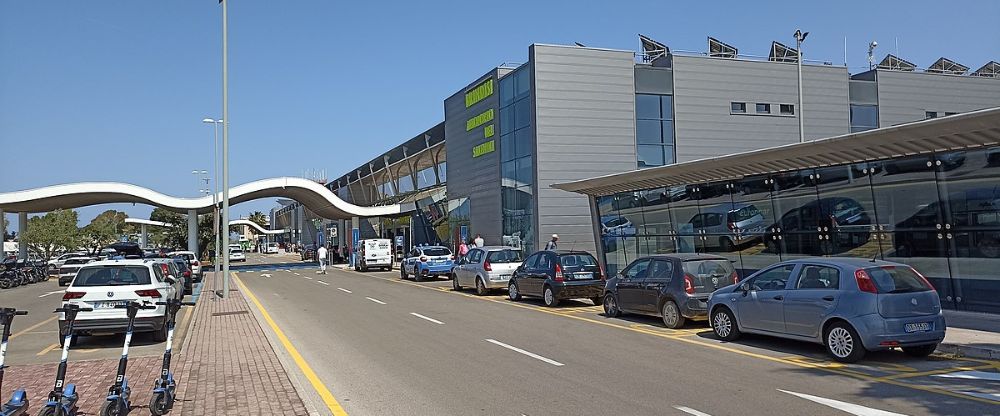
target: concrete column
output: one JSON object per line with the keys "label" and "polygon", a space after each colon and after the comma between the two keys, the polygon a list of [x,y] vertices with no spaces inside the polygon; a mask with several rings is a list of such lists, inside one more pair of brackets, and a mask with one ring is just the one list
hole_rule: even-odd
{"label": "concrete column", "polygon": [[188,250],[194,252],[197,257],[198,254],[197,238],[198,230],[198,218],[196,210],[188,210]]}
{"label": "concrete column", "polygon": [[[5,241],[6,232],[5,216],[5,212],[2,210],[0,210],[0,243]],[[2,257],[2,252],[0,252],[0,257]],[[0,247],[3,247],[1,243]],[[0,251],[2,251],[2,248],[0,248]]]}
{"label": "concrete column", "polygon": [[140,245],[143,249],[144,248],[148,247],[148,225],[146,224],[141,224],[140,226],[141,230],[140,239]]}
{"label": "concrete column", "polygon": [[28,217],[26,212],[20,212],[18,222],[18,236],[19,247],[18,258],[22,260],[27,260],[28,245],[23,241],[23,237],[27,229]]}

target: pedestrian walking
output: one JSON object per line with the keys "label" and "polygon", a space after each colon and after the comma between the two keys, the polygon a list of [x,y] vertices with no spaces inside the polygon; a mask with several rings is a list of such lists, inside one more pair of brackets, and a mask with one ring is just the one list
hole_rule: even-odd
{"label": "pedestrian walking", "polygon": [[485,244],[484,240],[481,235],[477,233],[477,234],[474,240],[474,243],[476,247],[481,248],[485,246]]}
{"label": "pedestrian walking", "polygon": [[316,253],[319,262],[320,268],[320,272],[323,274],[327,274],[327,250],[325,246],[320,246]]}
{"label": "pedestrian walking", "polygon": [[559,247],[557,243],[560,237],[556,234],[552,234],[551,239],[550,241],[546,243],[544,250],[555,250]]}
{"label": "pedestrian walking", "polygon": [[468,253],[469,249],[467,245],[464,241],[461,241],[458,247],[458,253],[460,257],[463,257]]}

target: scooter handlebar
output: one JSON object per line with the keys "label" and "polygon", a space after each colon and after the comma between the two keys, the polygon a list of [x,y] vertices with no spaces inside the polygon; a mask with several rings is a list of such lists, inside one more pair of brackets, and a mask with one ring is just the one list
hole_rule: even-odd
{"label": "scooter handlebar", "polygon": [[[181,305],[190,306],[194,306],[196,302],[176,302],[176,304]],[[159,301],[155,302],[155,305],[159,305],[163,306],[164,305],[168,305],[168,301]]]}
{"label": "scooter handlebar", "polygon": [[74,307],[70,308],[65,307],[61,307],[57,309],[53,312],[58,313],[75,311],[82,312],[86,312],[93,311],[93,308]]}
{"label": "scooter handlebar", "polygon": [[[136,306],[139,309],[153,309],[157,308],[154,305],[140,304]],[[114,307],[117,309],[126,309],[130,306],[127,304],[123,305],[115,305]]]}
{"label": "scooter handlebar", "polygon": [[17,311],[13,314],[18,315],[27,315],[28,313],[28,311]]}

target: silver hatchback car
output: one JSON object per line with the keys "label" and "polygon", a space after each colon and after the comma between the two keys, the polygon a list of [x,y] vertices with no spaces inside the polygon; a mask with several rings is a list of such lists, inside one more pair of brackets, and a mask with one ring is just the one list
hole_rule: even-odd
{"label": "silver hatchback car", "polygon": [[922,357],[933,353],[945,336],[946,326],[938,294],[925,277],[909,266],[903,264],[865,259],[824,257],[798,259],[779,263],[756,273],[738,283],[714,291],[708,301],[710,322],[716,335],[726,341],[736,340],[742,333],[755,333],[824,344],[834,359],[844,362],[860,361],[868,351],[900,348],[908,355]]}
{"label": "silver hatchback car", "polygon": [[459,260],[454,268],[453,285],[453,290],[460,290],[464,287],[475,287],[478,295],[486,295],[490,290],[507,288],[508,283],[514,271],[523,261],[522,251],[518,248],[507,246],[486,246],[479,248],[475,248],[469,251],[464,257]]}

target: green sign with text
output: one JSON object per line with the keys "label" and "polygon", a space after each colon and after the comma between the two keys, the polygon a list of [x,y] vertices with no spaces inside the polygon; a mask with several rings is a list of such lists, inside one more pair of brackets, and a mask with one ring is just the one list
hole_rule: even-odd
{"label": "green sign with text", "polygon": [[469,90],[465,95],[465,104],[467,108],[479,102],[493,94],[494,90],[494,83],[493,79],[489,79]]}
{"label": "green sign with text", "polygon": [[490,153],[495,151],[495,140],[491,140],[476,146],[472,149],[473,157],[474,158]]}

